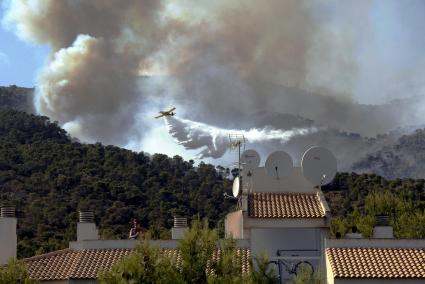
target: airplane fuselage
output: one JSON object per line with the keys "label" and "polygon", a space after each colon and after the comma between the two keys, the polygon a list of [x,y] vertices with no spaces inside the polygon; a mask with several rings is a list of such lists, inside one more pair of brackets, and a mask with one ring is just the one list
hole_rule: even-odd
{"label": "airplane fuselage", "polygon": [[160,115],[154,118],[158,118],[168,116],[174,116],[176,113],[172,111],[176,109],[174,108],[170,109],[172,110],[166,111],[160,111],[159,113]]}

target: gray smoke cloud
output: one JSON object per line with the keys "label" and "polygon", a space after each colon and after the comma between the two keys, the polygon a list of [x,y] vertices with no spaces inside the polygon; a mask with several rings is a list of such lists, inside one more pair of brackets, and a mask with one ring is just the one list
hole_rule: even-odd
{"label": "gray smoke cloud", "polygon": [[[223,139],[192,127],[198,123],[219,129],[267,131],[271,129],[282,132],[300,128],[316,128],[318,132],[290,136],[284,145],[277,139],[266,139],[254,142],[265,150],[286,147],[294,152],[300,151],[293,142],[306,146],[310,143],[336,148],[341,160],[346,158],[342,151],[366,152],[374,142],[360,136],[361,143],[347,143],[358,138],[343,133],[351,132],[370,137],[401,127],[423,123],[425,65],[421,55],[425,42],[420,35],[425,27],[425,21],[420,12],[425,4],[421,1],[410,1],[409,5],[396,1],[344,1],[330,0],[308,1],[296,0],[244,1],[228,0],[206,1],[127,0],[119,1],[46,0],[40,1],[17,0],[9,2],[6,20],[23,39],[50,45],[52,52],[38,78],[36,105],[39,112],[59,121],[73,135],[85,141],[96,141],[123,146],[148,138],[144,134],[157,125],[152,121],[150,110],[175,104],[180,114],[189,120],[168,120],[170,134],[188,149],[207,148],[200,156],[217,158],[225,154],[223,147],[216,147]],[[146,111],[148,116],[139,116]]]}
{"label": "gray smoke cloud", "polygon": [[6,17],[8,22],[15,23],[18,34],[24,39],[43,44],[48,44],[51,48],[51,54],[46,64],[40,71],[36,90],[37,94],[35,102],[38,112],[58,121],[73,135],[85,141],[93,142],[98,141],[109,144],[124,145],[133,139],[140,139],[141,133],[136,129],[142,129],[145,123],[136,120],[140,107],[144,102],[144,96],[138,87],[139,75],[140,70],[149,66],[157,51],[171,39],[171,34],[180,28],[177,22],[161,20],[162,3],[156,0],[108,1],[99,0],[93,1],[52,1],[31,1],[19,0],[10,2],[9,12]]}
{"label": "gray smoke cloud", "polygon": [[[346,131],[359,133],[366,136],[373,136],[407,124],[423,123],[423,119],[418,117],[419,107],[424,105],[422,88],[404,94],[405,88],[401,88],[399,97],[418,95],[414,103],[391,102],[387,99],[389,87],[403,81],[392,82],[393,72],[389,75],[384,65],[378,67],[358,59],[368,46],[368,42],[375,33],[380,33],[381,29],[369,16],[377,8],[369,1],[345,1],[343,5],[338,1],[269,1],[265,4],[257,1],[246,1],[244,6],[230,1],[223,12],[217,14],[207,36],[197,37],[188,40],[180,69],[185,72],[176,72],[183,91],[177,96],[181,101],[181,105],[188,101],[199,111],[191,117],[197,120],[205,121],[205,113],[209,113],[208,122],[223,125],[230,120],[235,121],[242,115],[248,115],[266,111],[299,115],[312,120],[319,124]],[[378,91],[375,87],[368,90],[367,85],[375,85],[374,81],[383,77],[387,80]],[[379,107],[360,102],[370,102],[370,98],[376,98],[385,106]],[[362,78],[367,70],[370,77],[366,79]],[[402,21],[407,15],[400,15],[398,20]],[[372,67],[376,73],[370,75]],[[423,81],[417,85],[423,86]],[[362,24],[356,25],[359,20]]]}

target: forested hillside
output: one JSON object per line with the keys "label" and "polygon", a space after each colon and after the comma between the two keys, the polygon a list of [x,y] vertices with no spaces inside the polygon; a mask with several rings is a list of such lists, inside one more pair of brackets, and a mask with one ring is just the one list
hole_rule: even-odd
{"label": "forested hillside", "polygon": [[231,181],[222,178],[216,171],[214,166],[201,163],[198,167],[178,156],[171,158],[164,155],[154,155],[150,157],[143,153],[138,153],[112,146],[106,146],[99,144],[84,144],[72,142],[65,131],[44,117],[12,111],[0,111],[0,202],[7,202],[16,206],[19,220],[18,236],[19,242],[19,256],[30,256],[34,254],[66,247],[69,241],[76,238],[77,209],[94,209],[103,238],[126,238],[131,218],[137,218],[145,228],[149,228],[156,237],[166,237],[174,215],[191,217],[198,214],[202,217],[208,217],[212,225],[216,225],[232,207],[235,201],[222,198],[225,190],[230,194]]}
{"label": "forested hillside", "polygon": [[0,86],[0,110],[7,110],[11,109],[28,112],[30,113],[34,112],[33,103],[33,98],[34,88],[28,88],[18,87],[14,85],[10,85],[12,86],[6,87]]}
{"label": "forested hillside", "polygon": [[401,177],[420,178],[424,177],[425,173],[425,129],[418,129],[412,134],[408,135],[404,135],[398,139],[396,143],[385,147],[375,153],[368,155],[353,165],[353,170],[357,172],[372,172],[390,179],[393,179]]}
{"label": "forested hillside", "polygon": [[389,215],[390,222],[394,229],[394,235],[398,238],[425,238],[425,179],[399,179],[389,180],[374,174],[338,173],[334,180],[329,184],[322,188],[331,210],[333,218],[331,231],[334,236],[337,231],[343,235],[349,231],[352,226],[356,226],[365,237],[371,237],[373,226],[376,220],[376,215]]}
{"label": "forested hillside", "polygon": [[[214,166],[202,163],[197,167],[190,161],[184,161],[179,155],[172,158],[162,155],[150,155],[138,153],[116,147],[97,144],[84,144],[72,141],[66,132],[46,117],[31,115],[15,111],[0,111],[0,203],[9,203],[16,206],[19,220],[18,235],[20,257],[63,248],[76,238],[77,209],[94,209],[103,238],[126,238],[131,219],[136,218],[158,238],[168,238],[174,215],[191,217],[198,214],[202,217],[208,217],[213,226],[217,226],[236,203],[233,199],[223,199],[223,192],[230,194],[231,181],[222,177],[223,169],[218,172]],[[425,181],[421,179],[401,179],[387,180],[374,174],[339,173],[331,184],[322,187],[334,217],[332,232],[346,233],[352,225],[357,225],[366,236],[370,236],[376,214],[389,214],[397,237],[425,237]]]}

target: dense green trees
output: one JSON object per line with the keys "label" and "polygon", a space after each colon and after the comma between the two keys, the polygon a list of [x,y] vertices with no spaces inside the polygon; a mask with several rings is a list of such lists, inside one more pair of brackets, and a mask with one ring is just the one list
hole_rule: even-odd
{"label": "dense green trees", "polygon": [[[331,233],[335,236],[336,232],[340,232],[344,236],[353,226],[357,227],[364,237],[371,237],[373,232],[373,227],[376,222],[376,215],[388,215],[396,238],[425,238],[425,203],[424,180],[402,180],[388,181],[374,175],[357,175],[352,174],[351,176],[356,178],[345,180],[348,191],[342,191],[342,194],[338,196],[331,190],[336,184],[331,184],[328,188],[324,189],[330,203],[330,207],[334,210],[331,229]],[[333,206],[333,204],[337,203],[348,204],[344,211],[340,206]],[[333,182],[339,185],[340,176]],[[367,184],[363,181],[369,181]],[[359,190],[356,186],[360,186]]]}
{"label": "dense green trees", "polygon": [[135,252],[123,259],[113,267],[110,271],[106,271],[100,274],[98,281],[103,284],[123,284],[132,283],[136,284],[141,283],[155,283],[162,284],[174,283],[178,284],[183,282],[182,276],[176,268],[176,259],[167,256],[163,254],[160,248],[150,245],[148,241],[146,241],[137,247]]}
{"label": "dense green trees", "polygon": [[413,207],[421,210],[425,210],[425,180],[421,179],[403,179],[387,180],[377,175],[373,174],[338,173],[333,181],[329,184],[322,187],[323,191],[331,209],[332,216],[345,216],[357,209],[361,212],[364,212],[366,199],[369,193],[373,192],[380,193],[389,192],[409,202],[411,201]]}
{"label": "dense green trees", "polygon": [[[208,278],[207,269],[208,264],[216,248],[216,243],[218,240],[218,235],[216,230],[210,230],[207,223],[202,224],[200,221],[196,220],[192,224],[192,226],[185,236],[180,242],[179,247],[180,253],[181,251],[182,263],[181,268],[183,277],[186,281],[186,283],[206,283]],[[224,272],[224,268],[218,271]]]}
{"label": "dense green trees", "polygon": [[216,226],[234,204],[234,200],[224,199],[223,194],[226,190],[230,194],[231,182],[218,174],[213,165],[200,163],[197,167],[177,156],[171,158],[160,154],[150,156],[144,153],[138,153],[112,146],[106,146],[99,144],[83,144],[71,140],[67,133],[46,117],[36,116],[13,111],[0,112],[0,202],[8,202],[16,206],[19,220],[18,236],[20,257],[32,255],[66,247],[70,240],[75,240],[77,216],[77,210],[90,208],[94,210],[103,238],[126,238],[132,217],[138,219],[142,226],[150,229],[154,237],[169,237],[168,229],[172,226],[173,216],[193,216],[208,217],[212,226]]}
{"label": "dense green trees", "polygon": [[[191,227],[179,244],[178,249],[180,252],[181,262],[177,263],[176,255],[172,256],[167,256],[157,247],[151,246],[147,239],[137,248],[135,252],[118,263],[109,271],[101,273],[99,280],[101,284],[138,283],[214,283],[236,283],[255,283],[268,284],[276,283],[276,276],[268,265],[268,259],[265,257],[256,258],[256,266],[260,269],[242,274],[242,260],[238,252],[235,241],[230,239],[220,240],[216,229],[209,229],[207,222],[201,222],[195,219]],[[212,258],[217,249],[217,244],[221,252],[220,257]]]}
{"label": "dense green trees", "polygon": [[11,259],[6,266],[0,267],[0,283],[3,284],[34,284],[37,282],[29,278],[29,274],[26,267],[23,263],[16,260],[15,259]]}
{"label": "dense green trees", "polygon": [[289,282],[288,280],[288,284],[319,284],[326,283],[325,278],[322,272],[318,270],[317,270],[313,272],[311,266],[304,265],[300,265],[300,266],[297,271],[297,274],[293,276],[293,277]]}
{"label": "dense green trees", "polygon": [[12,109],[21,111],[32,112],[34,111],[33,102],[33,98],[34,88],[29,88],[17,87],[16,85],[12,85],[8,87],[4,87],[0,86],[0,110],[7,110]]}

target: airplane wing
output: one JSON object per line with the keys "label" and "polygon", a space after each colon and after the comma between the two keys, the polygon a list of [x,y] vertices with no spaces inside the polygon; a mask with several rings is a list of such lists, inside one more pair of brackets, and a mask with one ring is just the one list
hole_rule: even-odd
{"label": "airplane wing", "polygon": [[157,116],[154,118],[158,118],[166,116],[172,116],[174,115],[173,111],[177,108],[174,107],[169,110],[167,111],[160,111],[159,114],[161,114]]}

